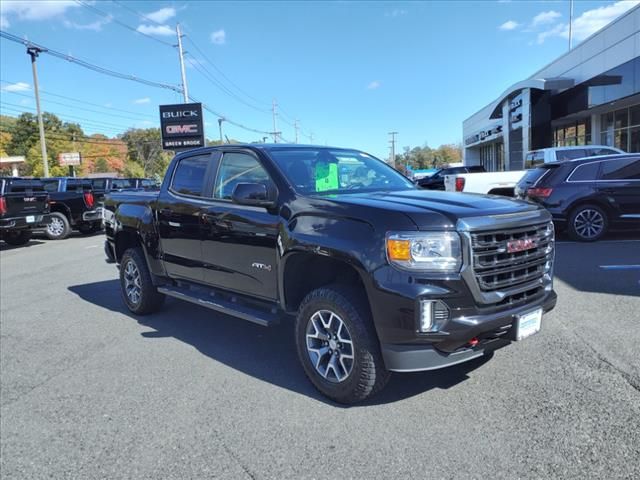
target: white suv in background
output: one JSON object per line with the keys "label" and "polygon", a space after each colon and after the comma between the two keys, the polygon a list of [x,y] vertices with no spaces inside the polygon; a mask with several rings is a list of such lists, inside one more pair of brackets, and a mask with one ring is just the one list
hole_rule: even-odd
{"label": "white suv in background", "polygon": [[524,167],[528,170],[478,173],[471,173],[446,176],[444,182],[445,190],[469,193],[494,194],[508,196],[514,196],[514,188],[524,176],[526,171],[543,164],[554,162],[594,156],[626,153],[616,148],[602,145],[585,145],[547,148],[528,152],[525,158]]}

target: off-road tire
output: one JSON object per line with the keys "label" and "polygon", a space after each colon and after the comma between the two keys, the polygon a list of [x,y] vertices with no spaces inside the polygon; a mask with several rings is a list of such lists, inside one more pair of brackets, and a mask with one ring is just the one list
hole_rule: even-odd
{"label": "off-road tire", "polygon": [[[121,292],[123,300],[130,311],[137,315],[146,315],[157,311],[163,306],[165,299],[165,295],[159,293],[153,284],[151,274],[148,268],[144,254],[140,247],[126,249],[122,257],[120,263],[120,276]],[[135,302],[127,293],[127,287],[129,271],[129,263],[133,264],[139,275],[139,298]]]}
{"label": "off-road tire", "polygon": [[[355,288],[336,284],[314,290],[307,295],[301,303],[296,321],[295,336],[299,359],[307,376],[319,392],[337,402],[351,404],[362,401],[374,395],[384,387],[390,377],[390,372],[385,368],[378,339],[364,293]],[[336,313],[347,327],[353,343],[354,360],[349,375],[339,383],[331,382],[323,377],[316,369],[307,350],[306,336],[308,324],[315,312],[326,310]]]}

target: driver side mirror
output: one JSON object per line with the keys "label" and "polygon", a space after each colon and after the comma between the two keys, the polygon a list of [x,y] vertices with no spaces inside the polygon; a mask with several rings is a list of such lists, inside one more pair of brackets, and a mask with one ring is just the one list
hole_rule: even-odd
{"label": "driver side mirror", "polygon": [[273,207],[275,204],[275,200],[268,192],[266,185],[259,183],[238,183],[235,187],[232,193],[232,201],[237,204],[251,206],[259,206],[267,208]]}

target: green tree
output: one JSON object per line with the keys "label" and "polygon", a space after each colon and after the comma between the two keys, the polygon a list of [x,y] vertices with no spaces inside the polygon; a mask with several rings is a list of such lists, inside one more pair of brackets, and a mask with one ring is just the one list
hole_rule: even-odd
{"label": "green tree", "polygon": [[[161,134],[159,128],[150,128],[146,129],[131,129],[125,132],[121,138],[127,144],[128,150],[128,159],[136,164],[141,168],[141,175],[135,176],[163,176],[172,157],[172,153],[163,151],[161,141]],[[136,171],[140,172],[135,166],[127,164],[124,171]]]}

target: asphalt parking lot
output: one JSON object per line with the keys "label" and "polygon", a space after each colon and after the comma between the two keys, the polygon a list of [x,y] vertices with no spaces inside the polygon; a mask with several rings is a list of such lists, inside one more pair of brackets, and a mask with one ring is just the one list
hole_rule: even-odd
{"label": "asphalt parking lot", "polygon": [[290,325],[267,329],[169,298],[163,313],[137,319],[125,311],[120,299],[115,267],[103,263],[102,234],[57,242],[35,240],[25,247],[0,246],[1,329],[0,334],[1,473],[3,479],[71,478],[179,478],[456,478],[640,478],[640,237],[618,235],[596,244],[558,243],[556,263],[557,308],[544,318],[541,333],[497,352],[490,360],[475,361],[437,372],[395,375],[383,393],[367,403],[347,408],[331,403],[315,392],[297,362]]}

